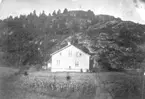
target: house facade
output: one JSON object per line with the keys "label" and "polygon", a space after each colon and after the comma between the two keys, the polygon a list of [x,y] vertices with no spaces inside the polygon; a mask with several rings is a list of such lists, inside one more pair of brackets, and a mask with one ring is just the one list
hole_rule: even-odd
{"label": "house facade", "polygon": [[73,45],[69,44],[67,46],[51,54],[51,63],[49,63],[49,67],[51,67],[51,72],[87,72],[89,69],[90,59],[90,55],[84,52],[78,48]]}

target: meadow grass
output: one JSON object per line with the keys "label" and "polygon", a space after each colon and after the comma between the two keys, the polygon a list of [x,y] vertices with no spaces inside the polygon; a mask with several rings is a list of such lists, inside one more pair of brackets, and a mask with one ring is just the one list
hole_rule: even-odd
{"label": "meadow grass", "polygon": [[[49,73],[46,75],[37,73],[33,73],[28,76],[20,76],[18,80],[14,83],[13,84],[20,88],[22,88],[31,91],[36,91],[40,93],[46,94],[50,96],[53,96],[62,98],[77,97],[76,99],[79,99],[79,96],[82,99],[88,99],[88,97],[93,99],[96,93],[96,88],[97,88],[95,83],[94,82],[93,76],[91,74],[77,73]],[[68,75],[70,78],[71,79],[67,79]],[[85,98],[82,98],[83,97]]]}
{"label": "meadow grass", "polygon": [[[21,97],[25,97],[24,96],[27,98],[22,98],[20,99],[28,99],[34,95],[36,97],[30,99],[41,99],[37,96],[41,96],[41,98],[42,99],[113,99],[112,97],[106,88],[111,87],[111,89],[115,89],[117,87],[111,84],[115,82],[116,82],[123,85],[121,85],[124,90],[128,89],[128,87],[132,87],[130,80],[132,83],[139,84],[135,82],[132,80],[136,78],[131,79],[130,75],[125,74],[125,73],[114,72],[110,72],[90,73],[53,73],[46,71],[41,71],[37,72],[29,73],[30,74],[26,76],[24,75],[18,75],[16,76],[14,75],[8,78],[5,84],[8,84],[4,86],[6,86],[10,89],[12,94],[13,90],[17,91],[17,95],[21,95],[18,99]],[[10,98],[7,97],[6,99],[17,99],[15,98],[11,98],[11,95]],[[126,99],[124,98],[113,98],[116,99]],[[9,93],[7,91],[7,89],[5,93]],[[119,85],[120,89],[122,88]],[[134,98],[130,98],[130,99],[134,99]],[[137,98],[135,98],[135,99],[139,99]],[[26,96],[30,95],[27,97]]]}

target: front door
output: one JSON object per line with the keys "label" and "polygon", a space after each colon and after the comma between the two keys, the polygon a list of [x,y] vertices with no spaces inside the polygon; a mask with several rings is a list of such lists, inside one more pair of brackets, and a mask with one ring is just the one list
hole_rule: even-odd
{"label": "front door", "polygon": [[73,67],[69,66],[69,70],[70,69]]}

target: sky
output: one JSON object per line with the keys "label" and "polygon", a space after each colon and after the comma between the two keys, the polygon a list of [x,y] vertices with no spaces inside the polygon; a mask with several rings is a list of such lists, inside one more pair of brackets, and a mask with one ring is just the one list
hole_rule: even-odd
{"label": "sky", "polygon": [[117,17],[119,17],[124,20],[134,21],[134,22],[142,24],[145,24],[145,0],[0,0],[0,19],[3,19],[9,16],[9,15],[16,16],[22,14],[27,14],[33,11],[34,10],[39,13],[40,12],[43,10],[47,13],[45,14],[51,13],[55,10],[61,9],[63,12],[63,9],[67,8],[69,10],[90,10],[94,11],[95,14],[104,14],[111,15]]}

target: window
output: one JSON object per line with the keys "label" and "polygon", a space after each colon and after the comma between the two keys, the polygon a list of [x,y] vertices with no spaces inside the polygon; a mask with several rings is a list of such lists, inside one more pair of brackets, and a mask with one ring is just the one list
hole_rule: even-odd
{"label": "window", "polygon": [[77,52],[76,55],[78,57],[80,57],[82,54],[79,52]]}
{"label": "window", "polygon": [[60,60],[57,60],[56,63],[58,65],[60,65]]}
{"label": "window", "polygon": [[68,55],[70,58],[72,56],[72,52],[73,51],[69,50]]}
{"label": "window", "polygon": [[77,61],[75,61],[75,66],[78,67],[79,66],[79,62]]}
{"label": "window", "polygon": [[69,69],[71,69],[71,66],[69,66]]}
{"label": "window", "polygon": [[60,56],[62,55],[61,51],[60,54],[59,52]]}

